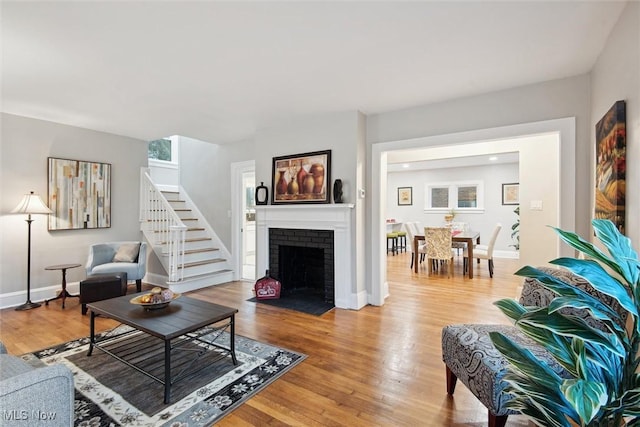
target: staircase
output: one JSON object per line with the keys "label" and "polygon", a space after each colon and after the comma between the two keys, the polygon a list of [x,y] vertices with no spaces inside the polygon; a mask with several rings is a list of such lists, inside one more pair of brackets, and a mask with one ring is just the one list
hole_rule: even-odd
{"label": "staircase", "polygon": [[173,292],[185,292],[231,281],[233,277],[233,270],[229,262],[230,254],[181,186],[178,191],[161,191],[152,181],[147,171],[143,169],[141,176],[141,229],[165,271],[163,275],[158,272],[148,272],[147,276],[152,283],[169,287]]}

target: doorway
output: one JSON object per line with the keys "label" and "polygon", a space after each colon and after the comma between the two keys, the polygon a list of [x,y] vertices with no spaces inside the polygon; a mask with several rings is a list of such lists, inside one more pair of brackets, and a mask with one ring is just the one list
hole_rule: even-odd
{"label": "doorway", "polygon": [[[386,274],[386,250],[384,237],[386,232],[387,176],[388,153],[398,150],[409,150],[428,147],[436,151],[441,150],[448,152],[453,147],[478,150],[497,141],[508,139],[525,139],[529,136],[540,135],[554,135],[557,145],[554,153],[556,160],[554,169],[558,179],[554,187],[554,202],[558,207],[557,211],[545,210],[553,214],[553,218],[543,218],[537,215],[528,214],[533,219],[565,229],[574,229],[575,223],[575,126],[575,117],[538,122],[406,140],[394,141],[373,144],[371,148],[371,186],[377,190],[371,192],[371,220],[370,224],[371,246],[369,275],[371,282],[369,304],[382,305],[389,292]],[[570,256],[570,248],[563,247],[559,239],[555,235],[550,244],[554,247],[542,255],[520,253],[521,258],[525,255],[531,257],[532,262],[527,258],[524,263],[537,264],[536,256],[544,256],[545,263],[553,253],[563,256]],[[498,151],[518,151],[523,159],[521,148],[508,147]],[[531,146],[530,152],[535,153],[537,147]],[[525,212],[520,210],[521,222]],[[521,187],[520,199],[524,197]],[[475,154],[468,150],[465,154]],[[521,240],[526,237],[521,233]],[[528,201],[530,196],[523,199]],[[537,229],[532,226],[531,230]]]}
{"label": "doorway", "polygon": [[256,229],[255,206],[255,175],[254,171],[246,171],[242,173],[243,198],[242,217],[242,240],[241,263],[241,279],[244,280],[254,281],[256,277],[255,271],[256,263],[255,261],[256,257]]}
{"label": "doorway", "polygon": [[250,161],[231,163],[231,220],[232,256],[234,268],[234,280],[256,281],[256,232],[255,209],[255,161]]}

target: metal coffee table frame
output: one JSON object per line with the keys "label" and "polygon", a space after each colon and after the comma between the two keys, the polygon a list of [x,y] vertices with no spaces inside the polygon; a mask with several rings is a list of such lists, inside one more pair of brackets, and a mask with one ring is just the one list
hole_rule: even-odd
{"label": "metal coffee table frame", "polygon": [[[195,372],[189,369],[201,357],[212,356],[212,363],[230,356],[234,365],[238,364],[235,352],[235,309],[186,297],[181,298],[173,302],[165,309],[147,311],[128,302],[133,295],[86,304],[91,311],[90,324],[90,344],[87,356],[91,356],[94,347],[159,383],[164,385],[164,404],[170,403],[171,395],[171,385]],[[114,319],[133,328],[129,331],[106,336],[100,340],[96,340],[95,327],[95,318],[100,315]],[[160,339],[154,344],[139,345],[124,338],[140,331]],[[229,331],[230,340],[228,348],[215,342],[225,330]],[[171,371],[173,366],[180,367],[179,371],[172,378]],[[201,339],[206,335],[213,335],[211,340]]]}

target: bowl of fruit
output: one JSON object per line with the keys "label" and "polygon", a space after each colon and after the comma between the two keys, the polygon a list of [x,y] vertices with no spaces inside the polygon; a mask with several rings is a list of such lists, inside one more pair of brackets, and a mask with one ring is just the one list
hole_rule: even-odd
{"label": "bowl of fruit", "polygon": [[166,307],[174,300],[180,297],[180,293],[175,293],[169,289],[163,289],[159,287],[155,287],[148,293],[137,296],[130,300],[131,303],[142,306],[145,310],[161,309]]}

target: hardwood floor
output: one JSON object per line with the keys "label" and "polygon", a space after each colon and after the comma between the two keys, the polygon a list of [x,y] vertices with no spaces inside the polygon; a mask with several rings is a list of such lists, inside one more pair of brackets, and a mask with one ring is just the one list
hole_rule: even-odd
{"label": "hardwood floor", "polygon": [[[417,275],[409,268],[410,253],[387,257],[390,295],[382,307],[367,306],[358,311],[335,309],[319,317],[250,302],[253,283],[235,282],[189,293],[193,297],[238,308],[236,330],[238,334],[285,347],[309,355],[306,360],[222,420],[219,426],[280,425],[331,426],[487,426],[487,410],[463,385],[459,384],[453,399],[446,395],[444,366],[441,359],[440,333],[443,326],[454,323],[509,323],[492,303],[501,298],[516,298],[522,280],[512,274],[518,267],[518,261],[496,259],[494,278],[490,279],[486,263],[474,264],[474,280],[462,275],[462,258],[456,259],[454,278],[447,279],[446,273],[428,277],[424,263]],[[23,313],[10,309],[0,311],[0,337],[11,353],[21,354],[87,335],[89,331],[89,317],[81,315],[77,299],[67,300],[67,308],[62,311],[59,301]],[[98,319],[97,327],[102,331],[117,325],[109,319]],[[507,426],[529,426],[522,417],[510,417]]]}

